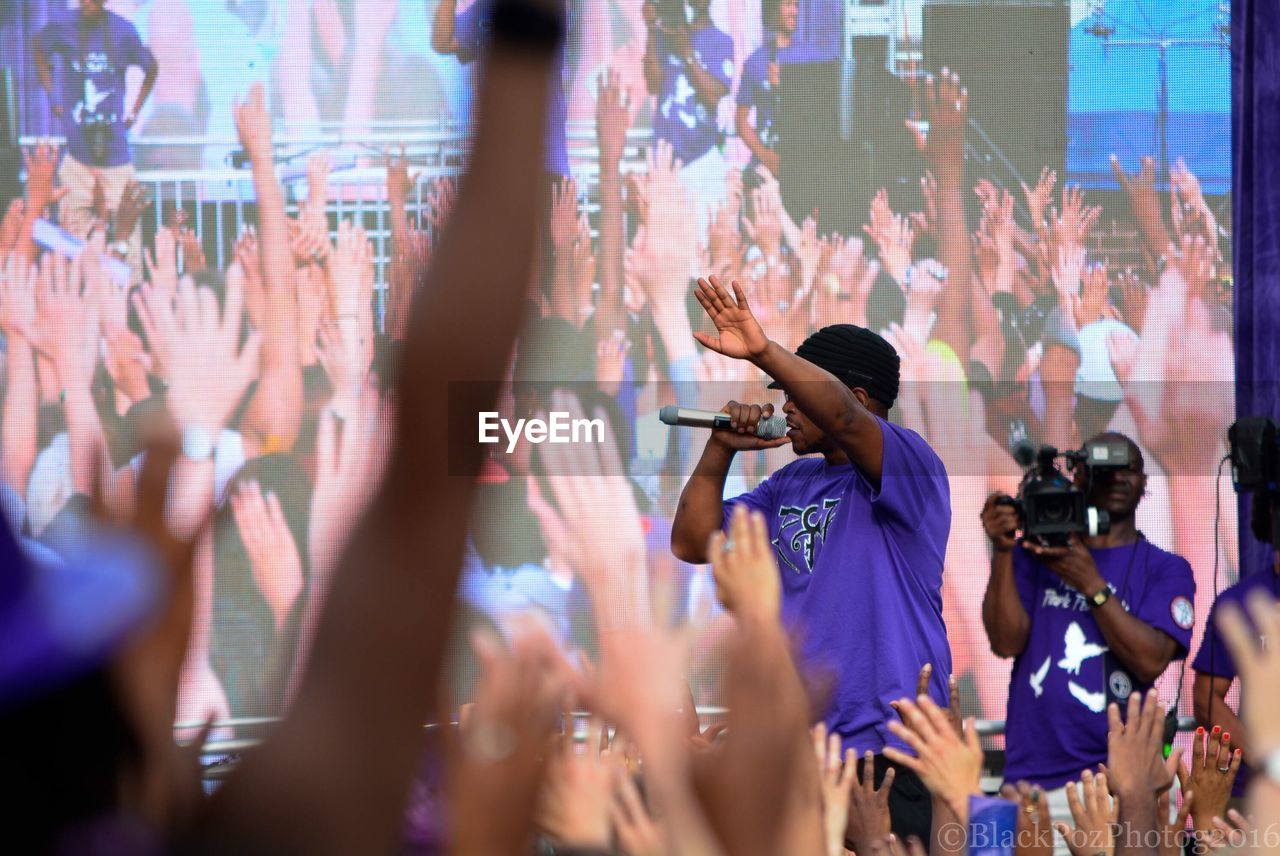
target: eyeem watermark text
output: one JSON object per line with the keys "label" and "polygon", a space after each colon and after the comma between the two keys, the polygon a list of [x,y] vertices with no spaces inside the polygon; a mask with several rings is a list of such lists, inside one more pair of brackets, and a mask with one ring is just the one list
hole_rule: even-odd
{"label": "eyeem watermark text", "polygon": [[499,430],[505,435],[507,443],[506,450],[508,454],[513,452],[521,438],[532,444],[603,443],[605,425],[602,419],[573,418],[570,413],[554,411],[547,414],[547,418],[517,419],[514,425],[497,412],[479,412],[478,442],[482,444],[498,444],[501,440]]}

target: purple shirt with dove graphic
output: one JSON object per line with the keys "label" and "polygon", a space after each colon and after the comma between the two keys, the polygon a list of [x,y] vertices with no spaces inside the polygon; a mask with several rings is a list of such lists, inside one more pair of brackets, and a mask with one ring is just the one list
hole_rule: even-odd
{"label": "purple shirt with dove graphic", "polygon": [[[1107,704],[1150,689],[1135,678],[1111,652],[1086,598],[1018,545],[1013,550],[1013,570],[1018,593],[1031,621],[1026,647],[1014,662],[1007,701],[1005,781],[1025,781],[1052,790],[1078,778],[1085,768],[1094,768],[1107,759]],[[1101,576],[1115,588],[1119,601],[1130,614],[1174,639],[1179,647],[1175,659],[1185,658],[1190,644],[1194,619],[1195,581],[1188,561],[1141,538],[1133,544],[1107,548],[1089,548]]]}
{"label": "purple shirt with dove graphic", "polygon": [[889,702],[915,697],[918,674],[925,662],[933,665],[929,695],[945,707],[951,657],[942,610],[942,572],[951,519],[949,482],[942,461],[917,433],[882,420],[884,451],[881,484],[875,488],[853,464],[831,466],[821,457],[802,458],[777,471],[750,492],[725,503],[725,525],[738,504],[764,513],[782,576],[783,623],[799,634],[801,670],[809,677],[834,676],[832,698],[824,720],[848,748],[879,753],[886,745],[905,747],[886,727],[896,716]]}

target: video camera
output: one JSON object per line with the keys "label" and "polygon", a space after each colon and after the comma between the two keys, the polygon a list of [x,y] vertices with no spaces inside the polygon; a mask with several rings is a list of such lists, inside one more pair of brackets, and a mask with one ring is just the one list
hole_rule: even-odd
{"label": "video camera", "polygon": [[[1066,546],[1072,533],[1089,536],[1108,533],[1110,526],[1109,514],[1103,510],[1088,504],[1088,494],[1095,472],[1128,468],[1130,464],[1130,451],[1127,441],[1087,442],[1081,450],[1061,453],[1054,447],[1045,445],[1035,451],[1028,442],[1019,444],[1013,454],[1026,471],[1016,498],[1004,496],[995,501],[1014,508],[1018,512],[1019,525],[1026,538],[1047,546]],[[1084,467],[1087,473],[1086,488],[1082,490],[1056,463],[1060,456],[1073,473]]]}
{"label": "video camera", "polygon": [[1265,499],[1270,509],[1269,531],[1271,545],[1280,547],[1280,463],[1280,429],[1275,420],[1268,418],[1250,418],[1237,421],[1228,431],[1233,482],[1237,493],[1259,493],[1254,502]]}

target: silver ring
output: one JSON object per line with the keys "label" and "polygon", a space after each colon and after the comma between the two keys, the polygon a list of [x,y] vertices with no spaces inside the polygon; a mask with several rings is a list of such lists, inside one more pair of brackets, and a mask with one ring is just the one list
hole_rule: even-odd
{"label": "silver ring", "polygon": [[726,552],[733,551],[735,544],[732,538],[729,538],[725,540],[723,547],[723,551]]}
{"label": "silver ring", "polygon": [[1227,773],[1231,770],[1229,765],[1227,766],[1218,768],[1218,772],[1223,773]]}

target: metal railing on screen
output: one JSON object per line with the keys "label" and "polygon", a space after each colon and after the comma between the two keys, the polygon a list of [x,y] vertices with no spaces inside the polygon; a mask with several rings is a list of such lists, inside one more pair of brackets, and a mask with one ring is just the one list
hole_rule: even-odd
{"label": "metal railing on screen", "polygon": [[[373,245],[378,301],[381,310],[392,253],[387,201],[385,155],[403,149],[414,181],[407,205],[410,222],[425,221],[431,182],[439,177],[458,176],[464,171],[468,144],[467,127],[434,123],[378,123],[358,138],[325,129],[310,135],[278,136],[274,141],[277,175],[285,187],[288,212],[295,215],[307,196],[307,160],[312,153],[327,152],[334,165],[328,185],[327,211],[332,231],[341,220],[352,220],[363,227]],[[146,187],[153,204],[143,224],[145,241],[178,209],[186,213],[188,227],[200,238],[208,263],[222,271],[231,263],[235,244],[245,227],[257,222],[256,199],[251,175],[236,139],[200,136],[137,139],[132,142],[135,160],[141,164],[196,159],[206,165],[198,168],[139,169],[136,179]],[[570,166],[594,235],[599,213],[599,166],[594,121],[573,121],[566,128]],[[646,152],[653,138],[650,128],[629,130],[622,168],[623,174],[646,171]],[[25,146],[62,139],[28,137],[19,141]]]}
{"label": "metal railing on screen", "polygon": [[[223,720],[215,725],[213,733],[224,731],[242,732],[247,735],[207,741],[203,749],[203,756],[212,761],[204,767],[204,778],[209,781],[216,781],[226,776],[234,767],[239,755],[256,747],[279,719],[272,717],[247,717]],[[1005,734],[1005,722],[1001,720],[977,719],[974,727],[981,738],[993,738]],[[728,713],[728,708],[713,706],[697,707],[699,719],[706,725],[725,719]],[[575,711],[570,714],[573,720],[575,737],[585,739],[587,722],[592,714],[585,711]],[[1178,717],[1178,733],[1192,732],[1198,725],[1193,717]],[[187,722],[175,724],[175,731],[196,731],[203,723]],[[423,727],[427,730],[434,730],[443,726],[454,727],[459,724],[455,721],[447,723],[428,723]]]}

